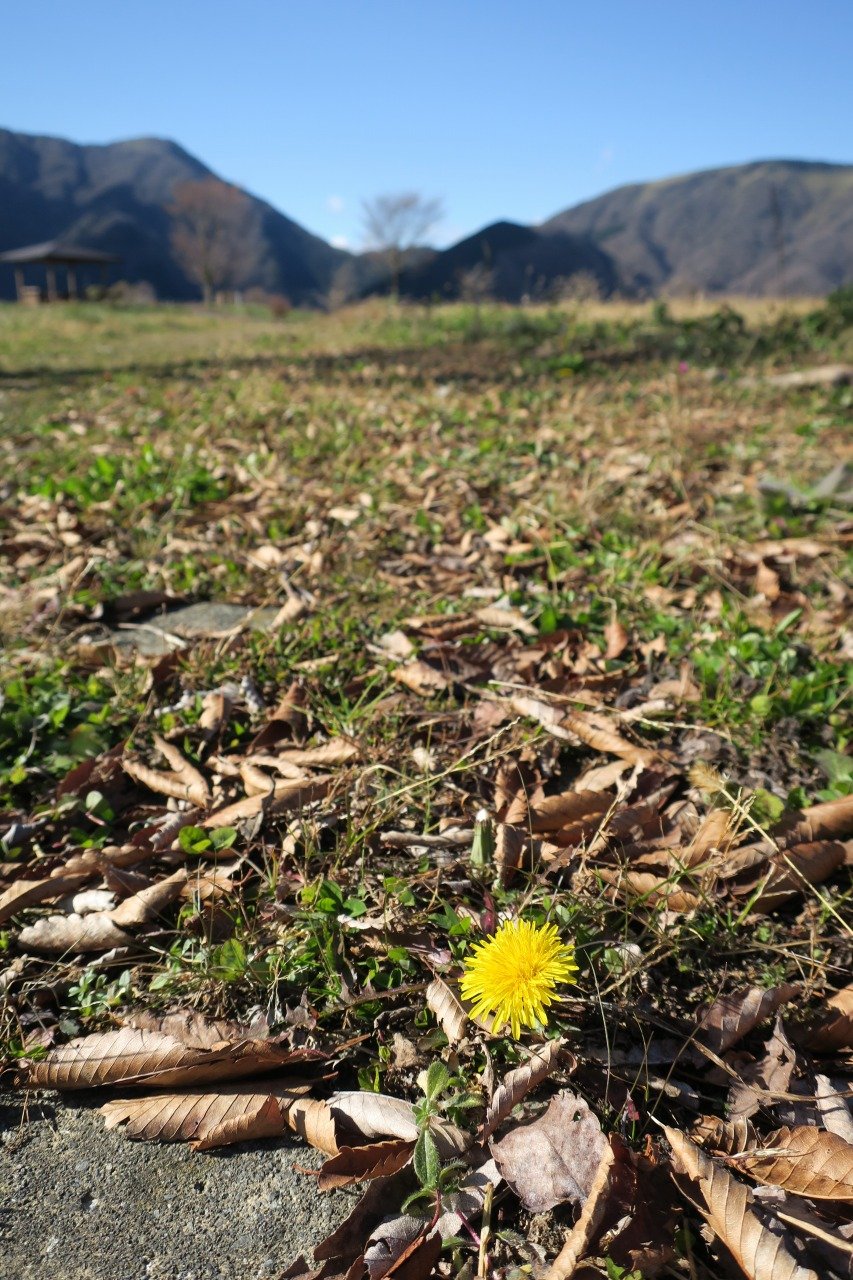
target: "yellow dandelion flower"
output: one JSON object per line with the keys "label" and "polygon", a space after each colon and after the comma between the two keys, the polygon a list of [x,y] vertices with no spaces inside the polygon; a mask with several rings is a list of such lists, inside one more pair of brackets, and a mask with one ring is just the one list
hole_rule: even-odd
{"label": "yellow dandelion flower", "polygon": [[540,926],[517,919],[504,922],[493,937],[476,945],[466,961],[461,987],[462,998],[473,1002],[472,1015],[478,1018],[494,1013],[496,1027],[509,1022],[513,1037],[519,1038],[521,1025],[532,1026],[547,1022],[546,1006],[551,1003],[558,983],[575,981],[574,947],[563,944],[554,924]]}

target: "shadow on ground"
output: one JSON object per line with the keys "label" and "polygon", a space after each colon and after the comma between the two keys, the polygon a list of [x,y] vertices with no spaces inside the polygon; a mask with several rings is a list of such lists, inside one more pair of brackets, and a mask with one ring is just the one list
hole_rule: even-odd
{"label": "shadow on ground", "polygon": [[[308,379],[330,381],[358,378],[373,383],[420,385],[434,381],[453,381],[475,386],[518,382],[518,358],[530,346],[505,343],[450,341],[430,347],[394,347],[367,346],[342,353],[294,355],[285,354],[190,357],[177,361],[135,362],[101,366],[77,366],[35,365],[13,369],[0,368],[0,387],[11,390],[30,390],[43,386],[71,386],[131,375],[142,380],[165,381],[176,379],[198,382],[221,378],[224,369],[245,373],[270,369],[279,381],[289,383]],[[633,357],[621,355],[620,363]]]}

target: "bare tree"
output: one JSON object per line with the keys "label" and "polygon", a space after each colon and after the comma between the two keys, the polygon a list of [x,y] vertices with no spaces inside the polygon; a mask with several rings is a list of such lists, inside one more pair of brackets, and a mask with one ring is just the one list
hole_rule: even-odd
{"label": "bare tree", "polygon": [[330,311],[335,311],[355,300],[359,295],[359,279],[358,270],[354,261],[350,259],[343,262],[334,272],[326,299],[326,305]]}
{"label": "bare tree", "polygon": [[391,283],[392,296],[397,298],[404,253],[423,243],[428,233],[443,216],[442,200],[426,198],[415,191],[397,194],[378,196],[363,203],[363,224],[368,246],[381,254],[386,261]]}
{"label": "bare tree", "polygon": [[556,303],[579,306],[600,300],[602,295],[600,281],[592,271],[583,269],[566,276],[558,276],[552,281],[550,289],[551,301]]}
{"label": "bare tree", "polygon": [[459,296],[461,300],[479,305],[493,296],[495,277],[494,271],[483,261],[474,265],[459,276]]}
{"label": "bare tree", "polygon": [[247,196],[235,187],[214,178],[186,181],[176,186],[169,211],[173,221],[171,240],[174,252],[189,277],[201,287],[205,303],[211,302],[217,290],[236,287],[249,265],[245,242],[250,206]]}

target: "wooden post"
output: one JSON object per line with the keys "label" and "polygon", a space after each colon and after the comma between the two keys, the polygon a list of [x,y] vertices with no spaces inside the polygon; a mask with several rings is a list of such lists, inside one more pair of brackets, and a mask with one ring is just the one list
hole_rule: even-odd
{"label": "wooden post", "polygon": [[55,302],[58,296],[57,292],[56,275],[53,265],[46,265],[47,291],[47,298],[49,302]]}
{"label": "wooden post", "polygon": [[75,268],[70,264],[66,266],[67,289],[69,300],[76,299],[78,295],[76,273]]}
{"label": "wooden post", "polygon": [[23,300],[24,288],[24,273],[22,267],[15,267],[14,272],[16,292],[16,298],[19,303]]}

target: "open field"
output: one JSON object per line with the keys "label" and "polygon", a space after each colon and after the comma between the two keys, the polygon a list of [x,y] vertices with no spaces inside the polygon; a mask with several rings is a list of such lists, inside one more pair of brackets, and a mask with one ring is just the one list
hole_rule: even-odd
{"label": "open field", "polygon": [[[391,1251],[412,1248],[407,1275],[477,1273],[485,1181],[496,1186],[485,1247],[493,1275],[546,1274],[581,1204],[601,1201],[581,1247],[593,1276],[719,1276],[719,1220],[710,1247],[669,1169],[688,1177],[697,1117],[750,1121],[754,1149],[783,1125],[831,1127],[817,1098],[824,1080],[849,1124],[853,943],[849,600],[851,385],[776,386],[762,375],[853,360],[850,298],[832,303],[535,308],[355,308],[332,316],[86,307],[0,310],[0,634],[4,640],[0,749],[0,1066],[32,1062],[32,1085],[67,1085],[56,1046],[128,1025],[129,1012],[191,1010],[223,1024],[192,1048],[248,1038],[262,1065],[290,1071],[287,1097],[256,1091],[225,1142],[294,1129],[322,1148],[320,1110],[335,1088],[422,1100],[418,1074],[441,1060],[447,1069],[412,1129],[350,1120],[328,1187],[384,1173],[383,1201],[328,1252],[330,1275],[347,1272],[376,1222],[421,1187]],[[467,1018],[455,986],[473,945],[518,914],[575,945],[576,985],[561,986],[543,1025],[515,1035]],[[524,1165],[541,1165],[543,1148],[509,1149],[512,1120],[493,1105],[496,1167],[474,1139],[496,1083],[533,1048],[542,1061],[513,1092],[530,1119],[554,1096],[591,1110],[593,1169],[543,1209],[524,1185]],[[94,1039],[79,1051],[83,1084],[157,1084],[149,1066],[113,1075]],[[820,1256],[801,1224],[786,1244],[809,1274],[841,1274],[842,1244]],[[840,1240],[851,1195],[838,1191],[817,1202],[823,1233]],[[247,608],[213,617],[181,635],[180,607],[208,600]],[[469,1194],[441,1255],[432,1228],[459,1185]],[[438,1114],[456,1128],[435,1168],[424,1135]],[[769,1182],[758,1158],[714,1166],[720,1177]],[[163,1115],[118,1109],[112,1116],[162,1138]],[[745,1149],[709,1121],[702,1132],[715,1155]],[[272,1060],[256,1047],[283,1032]]]}

